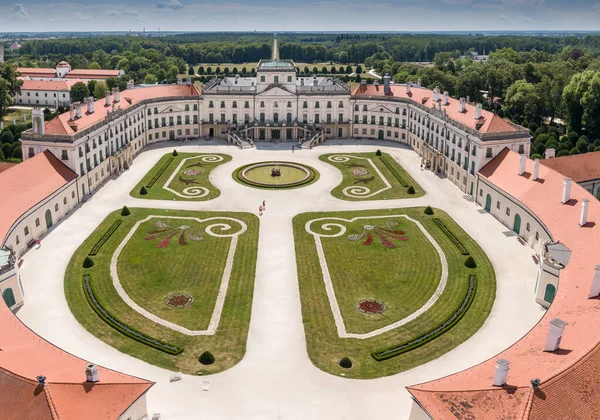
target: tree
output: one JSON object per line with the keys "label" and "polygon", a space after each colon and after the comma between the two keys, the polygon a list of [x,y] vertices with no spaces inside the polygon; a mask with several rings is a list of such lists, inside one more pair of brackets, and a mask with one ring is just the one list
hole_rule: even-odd
{"label": "tree", "polygon": [[339,366],[345,369],[348,369],[352,367],[353,365],[352,361],[348,357],[344,357],[338,362]]}
{"label": "tree", "polygon": [[118,78],[112,77],[106,79],[106,85],[109,89],[109,90],[115,87],[118,87],[119,82]]}
{"label": "tree", "polygon": [[10,130],[5,130],[0,136],[0,143],[4,144],[6,143],[10,144],[13,143],[14,139],[14,135],[13,134]]}
{"label": "tree", "polygon": [[195,75],[195,72],[193,67],[191,65],[188,69],[188,75],[193,76]]}
{"label": "tree", "polygon": [[587,151],[588,147],[588,142],[586,137],[582,135],[576,143],[576,149],[577,149],[584,152]]}
{"label": "tree", "polygon": [[144,79],[144,84],[156,84],[157,82],[158,81],[156,76],[152,74],[147,74]]}
{"label": "tree", "polygon": [[2,146],[1,144],[0,149],[5,157],[6,158],[10,158],[12,151],[12,145],[9,143],[2,143]]}
{"label": "tree", "polygon": [[363,71],[361,66],[359,64],[356,68],[356,72],[357,74],[361,74]]}
{"label": "tree", "polygon": [[98,82],[95,80],[89,80],[87,84],[89,94],[88,96],[93,94],[95,91],[95,87]]}
{"label": "tree", "polygon": [[347,65],[345,71],[346,74],[350,74],[353,73],[352,67],[351,65]]}
{"label": "tree", "polygon": [[20,93],[20,88],[23,82],[22,80],[17,79],[16,66],[7,64],[0,64],[0,118],[4,115],[6,115],[8,107],[12,105],[14,96]]}
{"label": "tree", "polygon": [[204,68],[203,66],[199,66],[197,72],[199,75],[203,75],[204,73]]}
{"label": "tree", "polygon": [[13,147],[12,149],[11,158],[16,159],[22,159],[22,148],[18,144],[17,147]]}
{"label": "tree", "polygon": [[215,358],[211,352],[207,351],[204,351],[199,358],[199,362],[204,365],[210,365],[214,363],[215,362]]}
{"label": "tree", "polygon": [[466,260],[464,264],[466,267],[471,268],[476,268],[477,266],[477,265],[473,257],[471,256],[469,256]]}
{"label": "tree", "polygon": [[96,99],[101,99],[105,97],[105,93],[109,91],[108,87],[107,87],[106,83],[102,82],[97,82],[96,84],[93,92]]}
{"label": "tree", "polygon": [[86,256],[82,264],[83,268],[90,268],[94,266],[94,262],[91,257],[87,256]]}
{"label": "tree", "polygon": [[131,214],[130,211],[127,206],[124,206],[121,211],[121,216],[129,216]]}
{"label": "tree", "polygon": [[347,64],[348,62],[348,53],[345,51],[341,51],[339,54],[338,59],[340,63]]}
{"label": "tree", "polygon": [[4,154],[2,150],[0,148],[0,162],[4,162],[6,159]]}

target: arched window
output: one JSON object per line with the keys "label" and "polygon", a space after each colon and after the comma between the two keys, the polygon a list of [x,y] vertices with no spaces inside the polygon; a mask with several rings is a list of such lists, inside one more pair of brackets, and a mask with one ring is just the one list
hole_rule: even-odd
{"label": "arched window", "polygon": [[545,290],[544,297],[544,301],[545,301],[550,304],[552,303],[555,297],[556,293],[556,288],[555,286],[551,284],[547,284]]}
{"label": "arched window", "polygon": [[292,107],[292,105],[291,101],[288,101],[287,103],[287,107],[290,108]]}
{"label": "arched window", "polygon": [[278,103],[279,102],[275,101],[273,106],[275,107],[273,108],[278,108]]}
{"label": "arched window", "polygon": [[12,288],[8,288],[4,290],[2,294],[4,301],[8,308],[12,307],[16,304],[16,300]]}
{"label": "arched window", "polygon": [[264,101],[261,101],[260,103],[260,107],[264,107],[265,105]]}

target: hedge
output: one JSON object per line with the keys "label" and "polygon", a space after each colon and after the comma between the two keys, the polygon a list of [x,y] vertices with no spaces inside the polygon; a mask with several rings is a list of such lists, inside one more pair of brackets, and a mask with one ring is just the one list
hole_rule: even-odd
{"label": "hedge", "polygon": [[150,337],[126,325],[109,313],[102,305],[97,298],[91,284],[90,274],[83,274],[83,285],[84,293],[88,302],[92,308],[100,318],[117,331],[130,338],[143,344],[172,355],[177,355],[179,354],[184,350],[176,346],[171,345]]}
{"label": "hedge", "polygon": [[456,237],[445,225],[440,219],[436,218],[433,219],[436,224],[460,250],[462,255],[470,255],[469,251],[462,244]]}
{"label": "hedge", "polygon": [[399,182],[403,187],[407,187],[409,186],[399,172],[397,166],[393,163],[389,161],[389,157],[386,155],[382,156],[379,157],[381,161],[392,174]]}
{"label": "hedge", "polygon": [[392,347],[386,349],[371,353],[371,356],[378,362],[386,360],[416,349],[424,345],[437,338],[448,331],[460,321],[470,307],[476,295],[477,285],[476,279],[474,275],[469,275],[469,286],[464,298],[455,312],[446,321],[432,329],[414,338]]}
{"label": "hedge", "polygon": [[157,172],[152,179],[148,182],[146,186],[147,188],[151,188],[158,180],[166,170],[171,163],[175,160],[171,157],[172,158],[169,158]]}
{"label": "hedge", "polygon": [[97,242],[89,253],[88,255],[93,256],[97,255],[100,249],[104,244],[122,223],[122,219],[117,219],[111,226]]}

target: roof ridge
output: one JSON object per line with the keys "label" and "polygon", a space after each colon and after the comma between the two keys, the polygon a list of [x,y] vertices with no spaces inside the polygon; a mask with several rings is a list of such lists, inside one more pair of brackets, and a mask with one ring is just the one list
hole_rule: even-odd
{"label": "roof ridge", "polygon": [[44,394],[48,403],[52,417],[57,420],[61,418],[59,416],[57,407],[55,405],[50,392],[50,387],[49,389],[50,384],[47,384],[43,386],[43,388]]}

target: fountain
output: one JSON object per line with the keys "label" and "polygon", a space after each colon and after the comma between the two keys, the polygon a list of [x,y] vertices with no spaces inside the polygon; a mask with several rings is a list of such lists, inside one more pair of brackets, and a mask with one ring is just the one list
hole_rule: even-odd
{"label": "fountain", "polygon": [[271,177],[280,177],[281,175],[281,171],[278,165],[271,169]]}

